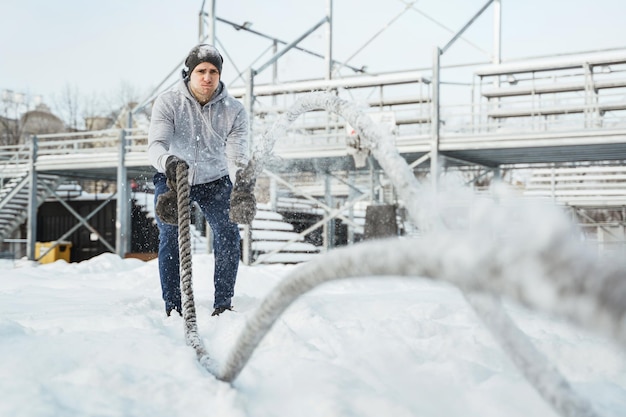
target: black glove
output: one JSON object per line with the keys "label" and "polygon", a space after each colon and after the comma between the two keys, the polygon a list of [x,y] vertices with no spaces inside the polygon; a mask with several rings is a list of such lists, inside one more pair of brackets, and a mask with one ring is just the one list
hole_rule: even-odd
{"label": "black glove", "polygon": [[236,174],[236,179],[235,184],[231,193],[229,216],[231,222],[241,224],[251,224],[256,214],[256,201],[254,193],[256,178],[245,178],[243,174],[244,170],[239,170]]}
{"label": "black glove", "polygon": [[[177,168],[180,163],[184,164],[186,168],[189,168],[188,164],[184,161],[173,155],[171,155],[166,162],[166,170],[165,174],[167,178],[173,186],[169,188],[175,190],[176,192],[177,178]],[[169,187],[169,183],[168,186]]]}
{"label": "black glove", "polygon": [[155,207],[155,211],[159,219],[164,223],[174,225],[178,225],[178,203],[177,194],[175,190],[171,189],[158,196],[157,202]]}
{"label": "black glove", "polygon": [[159,196],[156,203],[155,211],[160,220],[164,223],[176,225],[178,224],[178,218],[177,179],[177,169],[179,164],[184,164],[188,170],[188,164],[184,161],[175,156],[170,156],[166,162],[166,168],[167,186],[169,190]]}

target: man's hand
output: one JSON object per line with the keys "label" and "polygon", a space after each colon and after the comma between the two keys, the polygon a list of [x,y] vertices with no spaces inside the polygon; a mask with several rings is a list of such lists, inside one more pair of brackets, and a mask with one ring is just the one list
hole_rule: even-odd
{"label": "man's hand", "polygon": [[158,196],[157,202],[155,206],[155,210],[156,214],[160,220],[164,223],[174,225],[178,225],[178,203],[177,194],[175,190],[169,190],[162,194]]}
{"label": "man's hand", "polygon": [[236,180],[231,194],[229,216],[231,222],[241,224],[251,224],[256,214],[256,200],[254,194],[255,178],[245,178],[243,174],[244,170],[239,170],[236,174]]}
{"label": "man's hand", "polygon": [[180,163],[184,164],[186,168],[189,168],[188,164],[184,161],[173,155],[167,158],[166,165],[166,170],[165,174],[167,178],[174,187],[175,189],[177,182],[177,168]]}
{"label": "man's hand", "polygon": [[177,170],[179,165],[182,164],[188,169],[188,164],[184,161],[175,156],[170,156],[166,163],[166,168],[167,186],[169,190],[159,196],[156,203],[155,210],[157,215],[162,222],[169,224],[178,225],[177,181]]}

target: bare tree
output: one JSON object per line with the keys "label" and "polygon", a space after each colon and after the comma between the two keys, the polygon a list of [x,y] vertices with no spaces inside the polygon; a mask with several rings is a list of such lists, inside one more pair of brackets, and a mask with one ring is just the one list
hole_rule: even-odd
{"label": "bare tree", "polygon": [[69,131],[90,130],[100,130],[110,127],[112,121],[108,105],[109,100],[104,96],[98,93],[93,92],[89,94],[81,93],[76,85],[65,85],[60,95],[55,97],[54,102],[56,111],[64,121]]}
{"label": "bare tree", "polygon": [[128,114],[139,100],[140,94],[136,88],[133,85],[126,81],[121,81],[118,89],[107,101],[110,117],[114,120],[113,124],[115,128],[123,128],[127,127],[127,120]]}
{"label": "bare tree", "polygon": [[25,95],[21,93],[15,93],[9,90],[4,90],[2,94],[0,102],[0,146],[15,145],[19,143],[22,135],[22,129],[19,120],[20,114],[26,110],[24,101]]}
{"label": "bare tree", "polygon": [[75,131],[80,130],[83,126],[80,115],[79,96],[78,89],[75,85],[73,86],[66,84],[63,89],[60,95],[53,98],[54,106],[56,112],[65,123],[69,131]]}

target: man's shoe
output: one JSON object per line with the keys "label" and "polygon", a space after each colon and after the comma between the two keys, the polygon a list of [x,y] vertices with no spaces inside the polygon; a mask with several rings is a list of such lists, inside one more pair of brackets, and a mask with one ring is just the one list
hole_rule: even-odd
{"label": "man's shoe", "polygon": [[167,309],[166,311],[166,315],[169,317],[173,311],[177,313],[182,317],[182,313],[176,308],[171,308],[173,309]]}
{"label": "man's shoe", "polygon": [[218,316],[222,313],[228,310],[231,311],[233,310],[232,306],[227,306],[229,307],[219,307],[215,308],[211,316]]}

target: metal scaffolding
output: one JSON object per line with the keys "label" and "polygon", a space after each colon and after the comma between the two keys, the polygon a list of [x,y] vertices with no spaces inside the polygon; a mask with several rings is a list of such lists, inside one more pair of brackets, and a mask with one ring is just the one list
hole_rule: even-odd
{"label": "metal scaffolding", "polygon": [[[244,103],[250,117],[250,138],[263,133],[302,95],[312,91],[327,91],[363,103],[370,115],[392,131],[396,147],[417,175],[428,178],[436,188],[438,175],[447,170],[475,170],[473,181],[477,182],[489,176],[498,176],[504,170],[543,168],[551,165],[583,164],[582,169],[591,169],[594,164],[615,166],[626,160],[626,103],[623,99],[626,88],[626,51],[581,54],[557,59],[533,59],[512,63],[501,63],[501,0],[490,0],[442,47],[435,47],[432,56],[432,67],[378,74],[367,73],[364,68],[336,60],[333,56],[333,1],[326,0],[325,14],[291,42],[282,40],[216,16],[216,0],[203,1],[199,16],[199,42],[218,43],[217,23],[233,27],[270,42],[272,57],[244,71],[243,84],[229,86],[229,92]],[[326,248],[331,246],[332,221],[338,218],[351,227],[351,234],[360,227],[349,214],[358,200],[373,203],[383,201],[384,186],[379,183],[380,170],[359,148],[359,138],[352,135],[346,122],[320,110],[300,117],[276,146],[275,154],[281,159],[265,173],[274,186],[271,201],[276,202],[278,194],[301,195],[323,212],[319,226],[325,228]],[[160,92],[168,88],[168,80],[181,69],[182,60],[149,95],[129,113],[126,129],[35,136],[27,153],[22,149],[7,147],[0,149],[0,172],[3,188],[0,211],[9,203],[8,179],[16,172],[7,168],[19,165],[24,187],[28,183],[28,258],[35,259],[34,250],[38,201],[37,184],[47,175],[109,178],[117,184],[117,212],[115,252],[122,256],[129,250],[129,179],[136,175],[149,175],[153,169],[147,160],[145,130],[131,128],[135,115],[147,108]],[[480,66],[468,64],[467,71],[472,73],[466,84],[471,90],[471,100],[463,105],[451,105],[441,93],[443,74],[450,68],[440,64],[444,54],[490,6],[494,13],[494,39],[492,60]],[[279,82],[276,77],[278,63],[293,50],[325,61],[323,73],[315,80]],[[302,47],[302,41],[322,28],[324,32],[326,48],[323,54]],[[598,204],[605,207],[620,207],[623,196],[607,199],[604,192],[595,189]],[[313,182],[293,177],[293,171],[317,173]],[[258,75],[272,67],[270,83],[258,82]],[[574,200],[566,200],[556,186],[553,196],[563,204],[574,204]],[[338,66],[352,70],[353,75],[339,76],[332,69]],[[245,260],[252,263],[249,241],[244,248]],[[590,193],[589,187],[578,187],[571,195]],[[610,181],[625,181],[616,170]],[[351,187],[338,180],[350,177]],[[431,167],[423,169],[428,160]]]}

